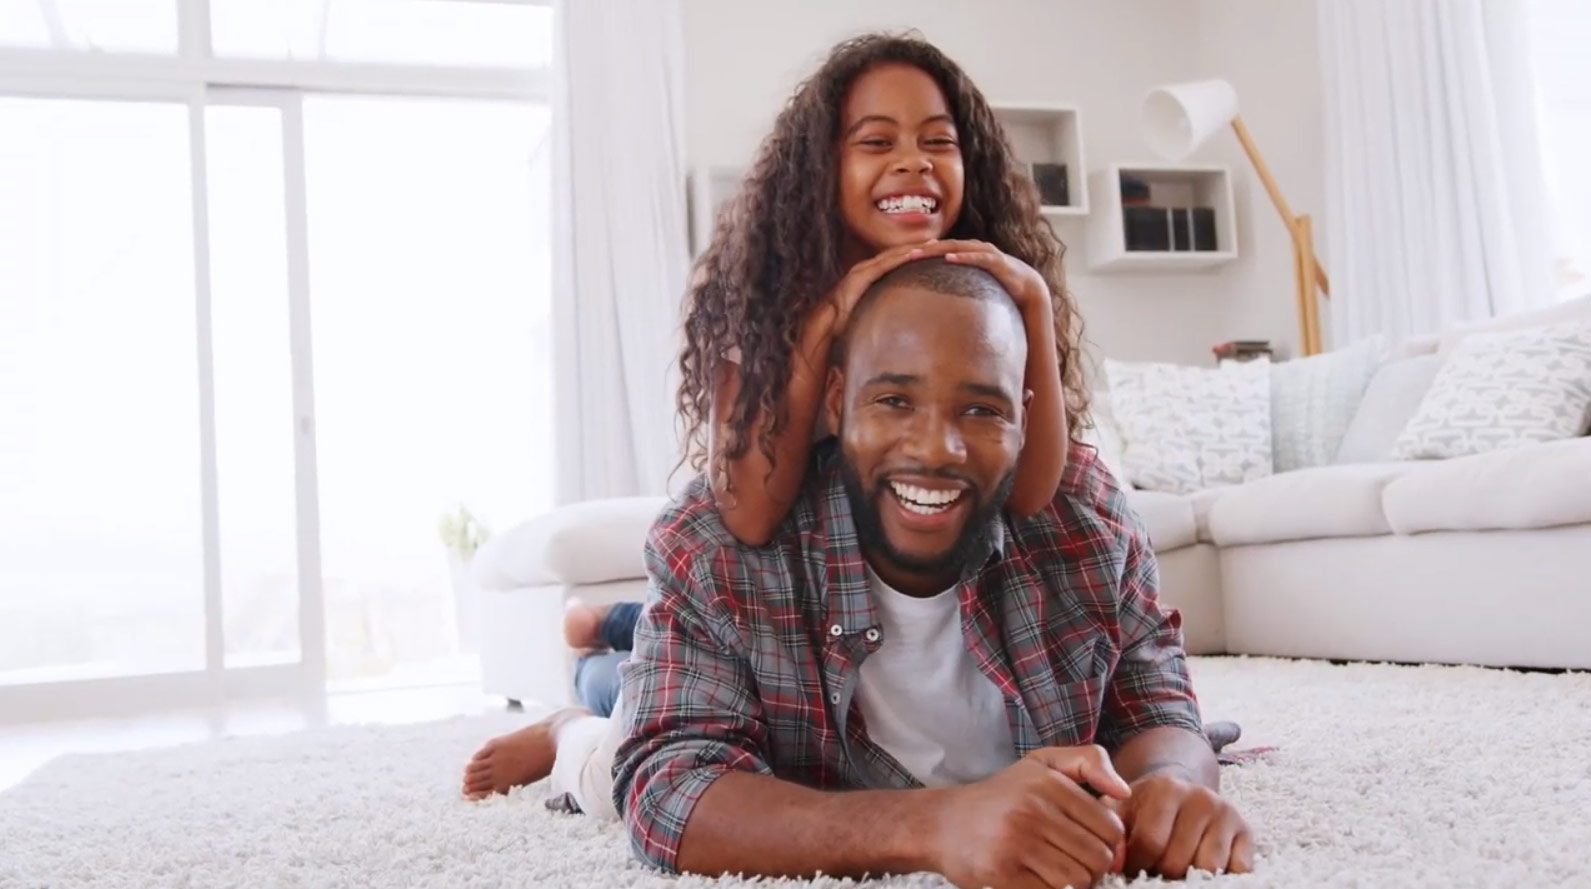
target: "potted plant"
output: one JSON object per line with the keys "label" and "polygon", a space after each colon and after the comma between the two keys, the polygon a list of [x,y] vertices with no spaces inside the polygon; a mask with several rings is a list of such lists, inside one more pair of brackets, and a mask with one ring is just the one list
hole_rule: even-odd
{"label": "potted plant", "polygon": [[478,594],[471,575],[470,564],[477,551],[490,537],[490,530],[465,507],[461,503],[455,510],[444,515],[439,523],[439,534],[447,552],[455,602],[455,614],[460,650],[464,652],[476,652],[479,626],[478,613]]}

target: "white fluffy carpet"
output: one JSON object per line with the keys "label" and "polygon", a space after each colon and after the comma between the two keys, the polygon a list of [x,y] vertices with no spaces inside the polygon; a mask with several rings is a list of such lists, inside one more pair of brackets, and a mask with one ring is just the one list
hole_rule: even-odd
{"label": "white fluffy carpet", "polygon": [[[481,739],[521,722],[506,715],[396,728],[361,727],[232,740],[149,752],[63,757],[0,797],[0,887],[247,887],[676,886],[747,886],[735,880],[668,880],[633,865],[618,827],[545,811],[542,786],[474,805],[457,797],[461,764]],[[1236,718],[1247,730],[1239,746],[1276,745],[1279,749],[1255,764],[1224,769],[1226,787],[1259,832],[1261,858],[1255,875],[1214,878],[1221,887],[1476,887],[1591,887],[1591,675],[1526,675],[1466,668],[1350,666],[1240,659],[1197,659],[1193,666],[1207,718]],[[898,887],[942,886],[942,881],[919,874],[877,884]],[[1152,884],[1111,878],[1106,887]],[[834,887],[847,882],[822,880],[807,885]]]}

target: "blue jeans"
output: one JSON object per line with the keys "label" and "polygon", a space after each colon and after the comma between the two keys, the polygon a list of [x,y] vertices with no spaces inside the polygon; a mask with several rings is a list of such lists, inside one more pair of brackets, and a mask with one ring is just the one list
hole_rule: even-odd
{"label": "blue jeans", "polygon": [[575,667],[574,682],[576,696],[580,703],[599,716],[606,717],[611,716],[620,688],[619,668],[628,658],[634,642],[634,628],[642,610],[642,603],[620,603],[610,608],[599,629],[599,636],[609,651],[580,658]]}

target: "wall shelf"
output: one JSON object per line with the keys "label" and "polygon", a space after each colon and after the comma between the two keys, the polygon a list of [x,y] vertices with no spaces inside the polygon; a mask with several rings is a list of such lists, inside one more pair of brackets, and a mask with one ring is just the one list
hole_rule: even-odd
{"label": "wall shelf", "polygon": [[[1159,163],[1124,163],[1111,165],[1091,177],[1091,189],[1097,202],[1096,211],[1090,215],[1088,231],[1089,268],[1094,271],[1155,272],[1178,273],[1212,268],[1238,259],[1235,205],[1230,168],[1219,165],[1179,165]],[[1203,208],[1214,212],[1214,249],[1128,249],[1126,214],[1122,196],[1123,176],[1148,184],[1149,197],[1144,209],[1181,208]]]}
{"label": "wall shelf", "polygon": [[[1045,204],[1041,209],[1044,216],[1053,218],[1082,216],[1089,213],[1089,192],[1079,114],[1075,108],[1063,105],[1039,103],[999,102],[990,105],[1003,128],[1017,161],[1023,164],[1061,164],[1065,166],[1066,203]],[[1027,172],[1032,179],[1035,172],[1030,168]]]}

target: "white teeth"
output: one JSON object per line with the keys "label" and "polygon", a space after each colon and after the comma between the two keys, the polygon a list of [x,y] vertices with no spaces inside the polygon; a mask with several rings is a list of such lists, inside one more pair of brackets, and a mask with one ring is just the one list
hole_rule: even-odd
{"label": "white teeth", "polygon": [[887,213],[931,213],[937,209],[937,201],[931,197],[916,195],[906,195],[883,198],[877,202],[878,208]]}
{"label": "white teeth", "polygon": [[943,511],[960,498],[963,492],[956,489],[932,490],[912,485],[896,482],[890,482],[891,488],[908,510],[919,514],[930,515]]}

